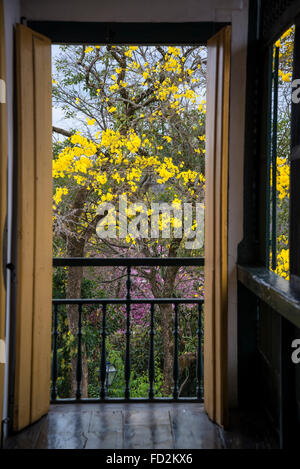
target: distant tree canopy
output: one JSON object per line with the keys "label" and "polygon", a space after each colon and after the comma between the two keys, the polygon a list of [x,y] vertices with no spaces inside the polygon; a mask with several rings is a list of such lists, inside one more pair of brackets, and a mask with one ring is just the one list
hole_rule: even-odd
{"label": "distant tree canopy", "polygon": [[[53,166],[54,188],[53,201],[54,223],[54,254],[71,257],[104,256],[176,257],[186,253],[186,235],[174,236],[174,231],[181,222],[173,212],[169,220],[160,215],[158,227],[162,230],[168,222],[172,228],[167,238],[139,238],[130,233],[124,238],[107,237],[101,240],[95,232],[103,218],[96,209],[100,203],[111,203],[117,207],[120,196],[126,197],[128,202],[127,216],[129,221],[134,217],[132,210],[140,204],[140,209],[150,221],[153,203],[167,203],[178,210],[186,202],[204,204],[205,176],[205,127],[206,49],[202,47],[120,46],[84,46],[61,46],[54,62],[53,91],[53,105],[62,111],[68,126],[63,128],[54,127],[54,155]],[[133,295],[149,297],[203,296],[203,276],[200,269],[193,272],[177,267],[142,269],[134,272]],[[170,394],[172,382],[173,344],[172,305],[160,305],[159,327],[161,340],[161,351],[157,358],[164,396]],[[187,331],[181,343],[181,352],[185,357],[184,363],[195,363],[196,316],[188,311],[182,328]],[[79,298],[86,286],[82,268],[68,269],[55,285],[63,278],[65,283],[64,295]],[[97,273],[103,294],[124,295],[120,281],[124,272],[106,270]],[[116,319],[110,344],[119,343],[116,350],[110,349],[110,357],[122,364],[120,356],[122,347],[118,341],[118,331],[123,328],[124,315],[116,308],[109,314]],[[68,332],[72,349],[77,330],[77,314],[73,305],[66,308]],[[147,306],[132,309],[132,326],[136,332],[147,322]],[[88,375],[92,372],[86,341],[83,350],[83,395],[88,396]],[[71,380],[73,395],[76,387],[76,361],[71,351]],[[145,388],[147,379],[137,374],[135,379]],[[197,229],[197,218],[192,213],[192,232]],[[188,251],[192,255],[203,255],[203,248]],[[89,328],[88,339],[99,332],[97,328]],[[95,350],[99,350],[99,339],[95,340]],[[59,134],[65,138],[59,140]]]}
{"label": "distant tree canopy", "polygon": [[[56,72],[53,82],[54,104],[63,109],[67,118],[77,121],[78,128],[71,132],[55,129],[70,137],[57,147],[53,168],[55,183],[54,206],[54,223],[55,233],[62,238],[69,239],[75,236],[85,239],[85,249],[91,243],[100,248],[99,243],[95,238],[95,226],[99,220],[96,214],[97,205],[101,202],[115,201],[122,195],[126,195],[129,203],[142,202],[146,204],[150,213],[150,202],[169,201],[180,205],[184,202],[203,201],[204,195],[205,111],[205,50],[198,47],[174,47],[68,46],[62,48],[60,55],[56,60]],[[162,247],[149,241],[138,241],[140,251],[150,254]],[[137,245],[137,240],[127,236],[126,245]],[[171,240],[163,244],[167,254]]]}
{"label": "distant tree canopy", "polygon": [[279,69],[278,73],[279,87],[278,105],[277,148],[277,267],[275,272],[284,278],[289,279],[289,202],[290,180],[290,137],[291,115],[291,96],[292,90],[291,85],[293,68],[294,32],[294,27],[290,27],[275,44],[274,51],[275,56],[275,47],[279,48]]}

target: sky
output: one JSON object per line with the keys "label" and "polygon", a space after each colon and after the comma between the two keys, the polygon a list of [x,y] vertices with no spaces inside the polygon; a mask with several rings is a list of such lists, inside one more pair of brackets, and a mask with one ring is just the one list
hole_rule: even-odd
{"label": "sky", "polygon": [[[52,106],[52,125],[57,127],[61,127],[67,130],[72,128],[72,123],[70,119],[65,119],[64,114],[64,113],[60,108]],[[52,45],[51,49],[52,51],[52,74],[54,73],[55,67],[54,62],[55,64],[55,59],[59,54],[59,45]],[[73,126],[74,128],[74,123]]]}
{"label": "sky", "polygon": [[[64,113],[62,109],[53,105],[52,108],[52,125],[58,127],[62,128],[66,130],[70,130],[75,128],[79,129],[79,120],[70,118],[66,119]],[[59,56],[60,52],[60,45],[51,45],[52,55],[52,74],[55,75],[55,59]],[[199,87],[200,94],[199,103],[205,96],[205,90],[201,90]],[[59,135],[60,139],[63,139],[62,135]]]}

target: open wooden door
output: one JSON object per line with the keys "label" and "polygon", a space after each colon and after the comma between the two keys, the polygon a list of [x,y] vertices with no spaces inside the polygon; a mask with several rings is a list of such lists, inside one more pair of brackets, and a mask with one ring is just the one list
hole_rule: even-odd
{"label": "open wooden door", "polygon": [[18,430],[35,421],[49,410],[50,380],[52,287],[52,135],[51,131],[52,119],[51,82],[51,44],[49,39],[22,25],[17,25],[16,37],[17,55],[18,135],[17,188],[17,255],[16,278],[16,350],[13,428]]}
{"label": "open wooden door", "polygon": [[8,150],[7,143],[8,139],[7,128],[7,115],[6,92],[6,74],[5,51],[4,13],[3,2],[4,1],[0,0],[0,421],[2,421],[2,411],[4,387],[4,372],[5,350],[5,309],[6,301],[5,276],[6,243],[5,239],[7,204],[7,164]]}
{"label": "open wooden door", "polygon": [[206,189],[205,212],[205,304],[204,327],[204,398],[205,408],[210,418],[219,425],[226,426],[228,413],[227,390],[227,252],[228,166],[229,114],[230,58],[231,29],[229,26],[224,28],[208,41],[208,65],[206,149]]}

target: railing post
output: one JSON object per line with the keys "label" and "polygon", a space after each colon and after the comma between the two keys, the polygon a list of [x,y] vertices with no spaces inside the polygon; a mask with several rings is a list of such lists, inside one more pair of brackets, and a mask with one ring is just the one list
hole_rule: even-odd
{"label": "railing post", "polygon": [[[148,362],[148,376],[149,380],[148,401],[155,401],[155,309],[157,304],[164,304],[172,306],[172,313],[174,313],[173,334],[174,339],[173,370],[173,387],[172,392],[173,400],[177,401],[180,397],[180,362],[179,358],[180,338],[180,304],[198,304],[197,354],[196,373],[196,394],[192,399],[202,400],[203,396],[202,318],[202,307],[203,301],[192,298],[131,298],[131,275],[133,266],[169,266],[182,265],[186,266],[199,264],[199,260],[187,258],[178,258],[158,259],[154,258],[132,259],[117,258],[109,259],[78,259],[74,258],[66,259],[54,259],[54,266],[69,265],[85,265],[98,266],[102,265],[123,266],[127,268],[126,281],[126,298],[116,298],[74,299],[69,298],[53,300],[53,321],[52,344],[53,350],[51,368],[51,402],[57,402],[58,358],[58,333],[59,307],[63,305],[78,305],[78,311],[76,379],[75,399],[71,399],[80,402],[82,397],[82,378],[83,374],[82,361],[82,343],[83,305],[97,304],[101,305],[103,314],[100,320],[101,326],[101,347],[99,361],[99,402],[107,400],[107,354],[106,350],[107,326],[107,305],[126,305],[125,320],[125,341],[124,374],[125,381],[124,392],[124,401],[131,401],[130,394],[131,364],[131,304],[138,304],[150,305],[149,357]],[[203,261],[200,265],[205,265]],[[112,401],[117,400],[112,397]]]}
{"label": "railing post", "polygon": [[126,301],[126,340],[125,363],[125,399],[128,400],[130,399],[130,376],[131,372],[130,353],[130,321],[131,299],[131,267],[130,264],[127,268],[127,277],[126,286],[127,290]]}
{"label": "railing post", "polygon": [[106,374],[106,304],[102,304],[102,328],[101,332],[102,340],[100,366],[100,374],[99,372],[100,378],[100,399],[105,400],[106,394],[105,390]]}
{"label": "railing post", "polygon": [[154,389],[155,369],[154,346],[154,337],[155,333],[154,328],[154,317],[155,307],[154,303],[151,303],[150,312],[150,340],[149,361],[149,400],[153,400],[154,398]]}
{"label": "railing post", "polygon": [[198,400],[202,400],[203,398],[203,374],[202,353],[202,316],[203,306],[199,302],[198,307],[198,325],[197,334],[198,342],[197,357],[196,372],[197,380],[196,395]]}
{"label": "railing post", "polygon": [[81,391],[82,369],[82,306],[83,305],[79,304],[78,311],[78,343],[77,356],[76,377],[77,384],[76,395],[76,399],[79,400],[81,399]]}
{"label": "railing post", "polygon": [[58,333],[57,329],[58,325],[58,306],[56,303],[54,306],[53,333],[52,331],[53,342],[53,346],[52,365],[52,371],[51,376],[52,380],[51,393],[51,401],[55,403],[57,396],[56,381],[57,383],[57,341]]}
{"label": "railing post", "polygon": [[179,304],[175,303],[174,314],[174,353],[173,374],[174,385],[173,390],[173,400],[177,400],[179,396],[179,388],[178,384],[179,378],[179,358],[178,343],[179,333],[178,312],[178,305]]}

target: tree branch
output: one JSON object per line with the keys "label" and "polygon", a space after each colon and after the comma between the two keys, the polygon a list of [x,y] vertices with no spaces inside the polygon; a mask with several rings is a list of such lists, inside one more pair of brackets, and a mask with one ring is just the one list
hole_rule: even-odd
{"label": "tree branch", "polygon": [[52,129],[53,132],[58,133],[69,138],[70,137],[72,136],[72,132],[68,131],[64,129],[53,126]]}

